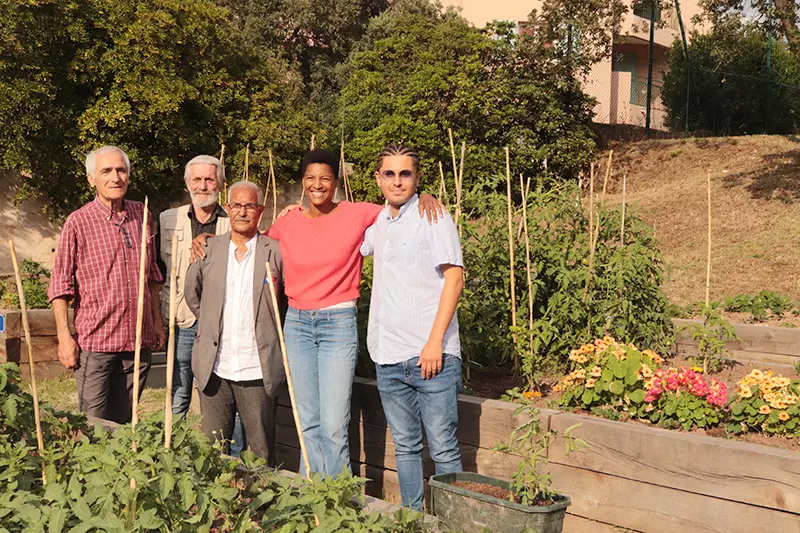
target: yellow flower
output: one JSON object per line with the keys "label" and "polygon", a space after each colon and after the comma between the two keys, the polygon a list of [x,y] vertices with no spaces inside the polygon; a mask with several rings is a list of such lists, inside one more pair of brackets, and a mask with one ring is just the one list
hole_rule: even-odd
{"label": "yellow flower", "polygon": [[776,400],[778,396],[775,392],[768,392],[770,393],[763,394],[763,398],[766,402],[770,402]]}
{"label": "yellow flower", "polygon": [[610,336],[606,335],[605,337],[604,335],[603,341],[607,344],[611,344],[616,342],[614,338]]}
{"label": "yellow flower", "polygon": [[576,360],[579,364],[583,364],[587,362],[588,360],[588,359],[585,355],[581,354],[576,359]]}
{"label": "yellow flower", "polygon": [[658,355],[656,354],[655,353],[653,358],[654,360],[657,364],[662,364],[664,361],[664,359]]}
{"label": "yellow flower", "polygon": [[771,392],[772,388],[769,382],[764,381],[760,384],[759,388],[762,393],[763,394],[767,394]]}
{"label": "yellow flower", "polygon": [[739,396],[740,396],[744,398],[748,398],[752,397],[752,392],[750,388],[748,387],[741,387],[739,391]]}
{"label": "yellow flower", "polygon": [[577,360],[578,357],[580,353],[579,350],[573,350],[570,352],[569,359],[572,360]]}
{"label": "yellow flower", "polygon": [[525,391],[527,392],[523,392],[523,396],[527,399],[531,400],[529,399],[539,398],[543,395],[538,391]]}
{"label": "yellow flower", "polygon": [[558,382],[553,388],[553,391],[556,392],[561,392],[562,388],[562,382]]}
{"label": "yellow flower", "polygon": [[790,419],[790,416],[788,412],[784,411],[782,411],[779,415],[779,419],[782,421],[786,421]]}
{"label": "yellow flower", "polygon": [[586,375],[586,373],[585,369],[579,369],[575,371],[574,370],[573,374],[576,379],[585,379]]}
{"label": "yellow flower", "polygon": [[591,353],[595,351],[595,346],[592,344],[587,344],[586,347],[586,353]]}
{"label": "yellow flower", "polygon": [[649,412],[653,411],[654,407],[651,402],[645,405],[645,412]]}
{"label": "yellow flower", "polygon": [[602,371],[601,367],[597,366],[594,366],[591,371],[591,376],[596,378],[601,376],[602,375]]}
{"label": "yellow flower", "polygon": [[780,377],[773,378],[771,381],[774,387],[785,387],[790,385],[792,381],[788,378],[779,376]]}
{"label": "yellow flower", "polygon": [[703,373],[703,368],[698,366],[694,366],[693,368],[692,366],[692,370],[697,373]]}
{"label": "yellow flower", "polygon": [[784,396],[784,400],[787,404],[791,405],[794,405],[797,401],[797,396],[791,394]]}
{"label": "yellow flower", "polygon": [[759,413],[762,414],[768,414],[771,412],[771,408],[767,405],[762,405],[759,409]]}
{"label": "yellow flower", "polygon": [[649,390],[650,389],[653,387],[655,380],[655,378],[650,378],[645,381],[645,388]]}
{"label": "yellow flower", "polygon": [[646,378],[649,378],[653,376],[653,372],[650,368],[645,365],[644,364],[641,370],[641,374]]}
{"label": "yellow flower", "polygon": [[749,373],[747,377],[754,381],[755,383],[759,383],[764,380],[764,375],[762,371],[758,369],[754,369]]}
{"label": "yellow flower", "polygon": [[596,382],[596,379],[592,378],[588,378],[590,379],[587,379],[585,384],[586,388],[593,388]]}

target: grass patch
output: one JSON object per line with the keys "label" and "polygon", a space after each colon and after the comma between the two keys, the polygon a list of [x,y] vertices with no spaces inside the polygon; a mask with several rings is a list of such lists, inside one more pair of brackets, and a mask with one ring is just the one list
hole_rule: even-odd
{"label": "grass patch", "polygon": [[[77,389],[75,379],[69,375],[37,381],[37,387],[40,401],[58,409],[74,411],[78,411]],[[145,388],[142,393],[139,405],[140,409],[140,417],[156,411],[163,410],[166,390],[162,388],[157,389]],[[30,382],[25,381],[24,385],[27,391],[30,392]]]}

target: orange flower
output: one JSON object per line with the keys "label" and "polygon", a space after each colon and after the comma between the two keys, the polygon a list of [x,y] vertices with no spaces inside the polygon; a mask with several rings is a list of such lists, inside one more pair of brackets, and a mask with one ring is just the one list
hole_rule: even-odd
{"label": "orange flower", "polygon": [[570,352],[569,359],[570,360],[577,360],[578,356],[580,355],[580,351],[578,350],[573,350]]}
{"label": "orange flower", "polygon": [[782,421],[786,421],[790,419],[790,416],[788,412],[784,411],[781,411],[779,415],[779,419]]}
{"label": "orange flower", "polygon": [[762,405],[759,409],[759,413],[762,414],[768,414],[771,412],[771,408],[767,405]]}
{"label": "orange flower", "polygon": [[616,342],[614,338],[610,336],[606,335],[605,337],[604,335],[603,341],[607,344],[611,344]]}
{"label": "orange flower", "polygon": [[585,369],[579,369],[573,372],[574,378],[579,379],[585,379],[586,375],[586,373]]}
{"label": "orange flower", "polygon": [[641,371],[642,376],[646,377],[644,378],[649,378],[653,376],[653,372],[650,368],[645,365],[643,365]]}
{"label": "orange flower", "polygon": [[598,366],[594,366],[591,370],[591,376],[596,378],[601,376],[602,374],[602,368]]}
{"label": "orange flower", "polygon": [[585,384],[586,388],[593,388],[596,382],[596,379],[592,378],[588,378],[590,379],[587,379]]}
{"label": "orange flower", "polygon": [[578,364],[583,364],[587,362],[588,360],[588,359],[585,355],[581,354],[576,358],[576,362],[580,363]]}
{"label": "orange flower", "polygon": [[530,399],[539,398],[543,395],[538,391],[525,391],[524,393],[523,391],[523,395],[526,399]]}

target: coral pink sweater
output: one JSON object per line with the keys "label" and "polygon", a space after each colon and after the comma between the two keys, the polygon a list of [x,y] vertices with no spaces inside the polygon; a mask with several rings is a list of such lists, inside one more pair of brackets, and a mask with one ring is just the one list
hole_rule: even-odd
{"label": "coral pink sweater", "polygon": [[363,260],[360,249],[366,229],[374,223],[383,206],[367,203],[339,202],[336,210],[329,214],[315,219],[306,217],[301,210],[294,210],[278,220],[267,232],[268,236],[279,241],[281,250],[286,294],[289,300],[289,305],[296,309],[305,310],[319,309],[358,298],[360,293],[361,268]]}

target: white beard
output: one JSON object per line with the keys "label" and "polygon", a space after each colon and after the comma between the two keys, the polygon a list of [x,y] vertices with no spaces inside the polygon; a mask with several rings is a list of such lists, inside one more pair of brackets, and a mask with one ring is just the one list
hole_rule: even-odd
{"label": "white beard", "polygon": [[219,192],[213,192],[208,195],[200,195],[194,192],[190,192],[190,196],[192,201],[197,207],[204,208],[209,207],[217,203],[220,195]]}

